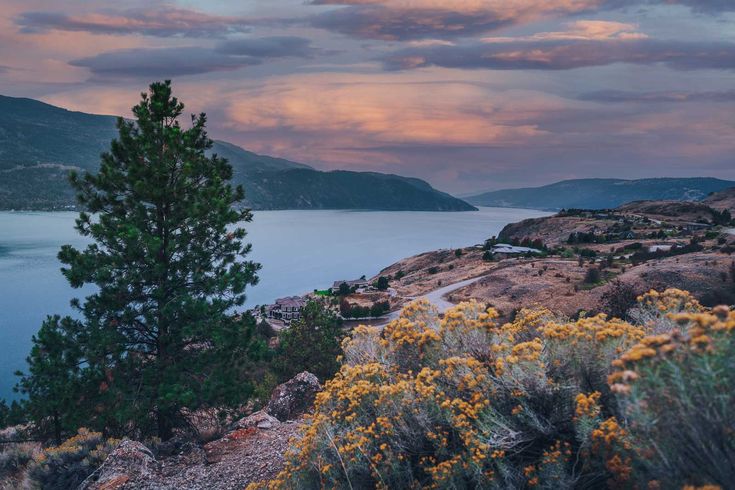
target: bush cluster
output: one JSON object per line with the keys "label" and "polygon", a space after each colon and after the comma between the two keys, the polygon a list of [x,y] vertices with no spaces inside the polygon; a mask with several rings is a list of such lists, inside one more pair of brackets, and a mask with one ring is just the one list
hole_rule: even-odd
{"label": "bush cluster", "polygon": [[75,436],[71,437],[58,446],[46,448],[35,456],[28,469],[28,475],[32,488],[57,489],[76,488],[103,463],[109,454],[113,451],[120,441],[115,439],[105,439],[101,433],[90,431],[84,428],[80,428]]}
{"label": "bush cluster", "polygon": [[638,322],[630,323],[602,315],[570,321],[543,309],[521,310],[510,323],[500,324],[497,312],[470,301],[449,310],[443,318],[426,301],[409,304],[399,318],[382,329],[359,326],[343,344],[342,367],[317,398],[315,412],[279,477],[266,485],[275,488],[681,488],[686,485],[730,485],[735,479],[735,313],[724,307],[706,309],[682,291],[670,290],[660,294],[653,292],[638,298]]}

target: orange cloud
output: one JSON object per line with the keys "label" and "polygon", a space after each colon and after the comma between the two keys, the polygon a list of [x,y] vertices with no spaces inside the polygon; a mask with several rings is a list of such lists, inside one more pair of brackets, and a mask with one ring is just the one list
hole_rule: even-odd
{"label": "orange cloud", "polygon": [[483,42],[490,42],[537,41],[578,40],[595,40],[599,41],[610,40],[635,40],[649,38],[646,34],[639,32],[637,25],[626,23],[596,20],[580,20],[566,24],[568,28],[563,31],[538,33],[530,36],[518,37],[494,37],[484,38]]}

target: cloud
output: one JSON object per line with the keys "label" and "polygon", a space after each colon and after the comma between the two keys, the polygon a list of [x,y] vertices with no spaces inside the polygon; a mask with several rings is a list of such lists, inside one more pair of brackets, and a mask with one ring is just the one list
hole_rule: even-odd
{"label": "cloud", "polygon": [[361,5],[333,10],[312,17],[312,26],[359,38],[387,40],[405,40],[429,38],[449,38],[483,33],[505,27],[513,24],[514,19],[500,16],[493,12],[462,12],[444,9],[431,10],[417,9],[407,9],[395,10],[382,5]]}
{"label": "cloud", "polygon": [[[727,11],[735,11],[735,2],[730,0],[503,0],[382,0],[312,0],[311,5],[330,6],[341,6],[311,17],[312,26],[358,38],[397,41],[424,39],[452,39],[484,34],[507,27],[536,21],[551,17],[567,16],[606,11],[632,6],[661,5],[683,5],[696,11],[714,14]],[[583,26],[589,31],[593,24]]]}
{"label": "cloud", "polygon": [[644,39],[649,37],[647,35],[638,31],[638,27],[634,24],[599,20],[580,20],[566,24],[567,29],[559,32],[544,32],[535,34],[530,36],[509,38],[507,37],[494,37],[481,39],[485,42],[541,41],[570,40],[611,40],[615,39],[622,40]]}
{"label": "cloud", "polygon": [[138,48],[110,51],[89,57],[71,61],[69,65],[87,68],[97,77],[118,77],[135,78],[172,77],[235,70],[249,66],[258,65],[267,60],[288,57],[308,57],[318,50],[311,47],[309,40],[297,37],[265,37],[233,40],[221,42],[211,49],[193,46],[185,47],[151,48]]}
{"label": "cloud", "polygon": [[675,69],[685,70],[708,69],[735,69],[735,44],[724,42],[719,43],[660,41],[646,39],[632,40],[614,40],[515,41],[482,43],[471,43],[453,46],[433,46],[404,49],[386,56],[384,60],[385,67],[390,70],[411,69],[432,66],[465,69],[522,70],[565,70],[585,67],[602,66],[617,63],[650,64],[660,63]]}
{"label": "cloud", "polygon": [[695,12],[713,13],[735,11],[735,3],[731,0],[659,0],[655,3],[676,4],[690,7]]}
{"label": "cloud", "polygon": [[174,47],[172,48],[138,48],[114,51],[103,53],[90,57],[71,61],[70,65],[88,68],[93,74],[100,77],[153,78],[171,77],[221,71],[229,71],[261,63],[258,58],[243,56],[233,56],[217,53],[209,49],[197,47]]}
{"label": "cloud", "polygon": [[253,20],[244,17],[211,15],[187,9],[166,7],[156,8],[134,9],[77,15],[71,15],[59,12],[38,11],[22,13],[14,20],[24,33],[37,33],[52,30],[82,32],[119,35],[144,35],[162,37],[221,37],[227,34],[247,32],[253,24]]}
{"label": "cloud", "polygon": [[580,100],[609,103],[669,103],[692,102],[735,102],[735,90],[721,91],[688,92],[684,91],[637,92],[610,90],[586,93],[577,98]]}
{"label": "cloud", "polygon": [[219,53],[241,56],[250,56],[260,58],[303,57],[310,57],[318,51],[311,46],[310,40],[301,37],[285,36],[240,39],[222,42],[214,49]]}

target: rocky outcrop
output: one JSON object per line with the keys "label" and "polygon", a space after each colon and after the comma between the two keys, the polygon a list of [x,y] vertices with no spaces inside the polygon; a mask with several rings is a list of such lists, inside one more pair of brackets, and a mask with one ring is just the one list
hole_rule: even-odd
{"label": "rocky outcrop", "polygon": [[124,440],[118,446],[107,458],[104,463],[78,488],[85,490],[117,490],[125,487],[129,482],[150,477],[156,469],[157,463],[151,451],[139,441]]}
{"label": "rocky outcrop", "polygon": [[312,409],[316,395],[322,389],[317,377],[314,374],[304,371],[285,383],[277,386],[272,395],[265,411],[280,421],[294,420]]}
{"label": "rocky outcrop", "polygon": [[279,420],[266,412],[261,410],[241,419],[234,424],[234,429],[247,429],[251,428],[266,429],[270,429],[280,424]]}
{"label": "rocky outcrop", "polygon": [[127,440],[122,442],[110,455],[99,469],[80,486],[80,490],[228,490],[234,488],[244,488],[250,483],[269,480],[275,477],[284,465],[284,455],[300,435],[303,414],[311,410],[316,394],[322,389],[317,377],[309,372],[303,372],[275,389],[266,409],[254,413],[233,424],[227,434],[202,446],[182,440],[172,440],[160,445],[158,449],[159,461],[155,459],[151,451],[141,443]]}

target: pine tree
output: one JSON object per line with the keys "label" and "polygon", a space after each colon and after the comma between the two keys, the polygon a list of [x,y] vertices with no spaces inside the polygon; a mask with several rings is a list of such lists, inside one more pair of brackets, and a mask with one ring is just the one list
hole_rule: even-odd
{"label": "pine tree", "polygon": [[342,353],[341,342],[345,335],[341,320],[329,309],[319,302],[309,301],[303,309],[300,318],[292,322],[290,326],[279,333],[279,344],[275,366],[280,375],[282,380],[286,380],[305,370],[312,372],[323,382],[333,376],[340,367],[336,357]]}
{"label": "pine tree", "polygon": [[[158,434],[163,440],[170,437],[175,426],[182,424],[181,409],[242,402],[251,387],[241,376],[260,347],[252,338],[253,317],[234,313],[244,303],[246,286],[256,284],[259,265],[244,259],[252,247],[242,244],[247,232],[236,224],[252,220],[251,212],[240,207],[244,194],[242,187],[231,187],[232,169],[225,159],[205,154],[212,144],[205,131],[206,115],[192,116],[191,128],[183,129],[177,120],[185,107],[172,95],[170,81],[153,83],[133,111],[135,121],[117,120],[119,136],[103,156],[99,173],[70,176],[82,209],[75,226],[78,232],[94,241],[83,251],[66,245],[59,254],[65,276],[75,289],[91,283],[97,290],[83,302],[72,301],[85,319],[80,323],[68,323],[62,330],[68,342],[80,349],[81,371],[69,391],[83,390],[83,397],[67,407],[85,415],[90,425],[114,433]],[[40,364],[31,357],[31,374],[20,383],[30,386],[44,381],[34,370]],[[27,391],[41,405],[48,396]]]}

